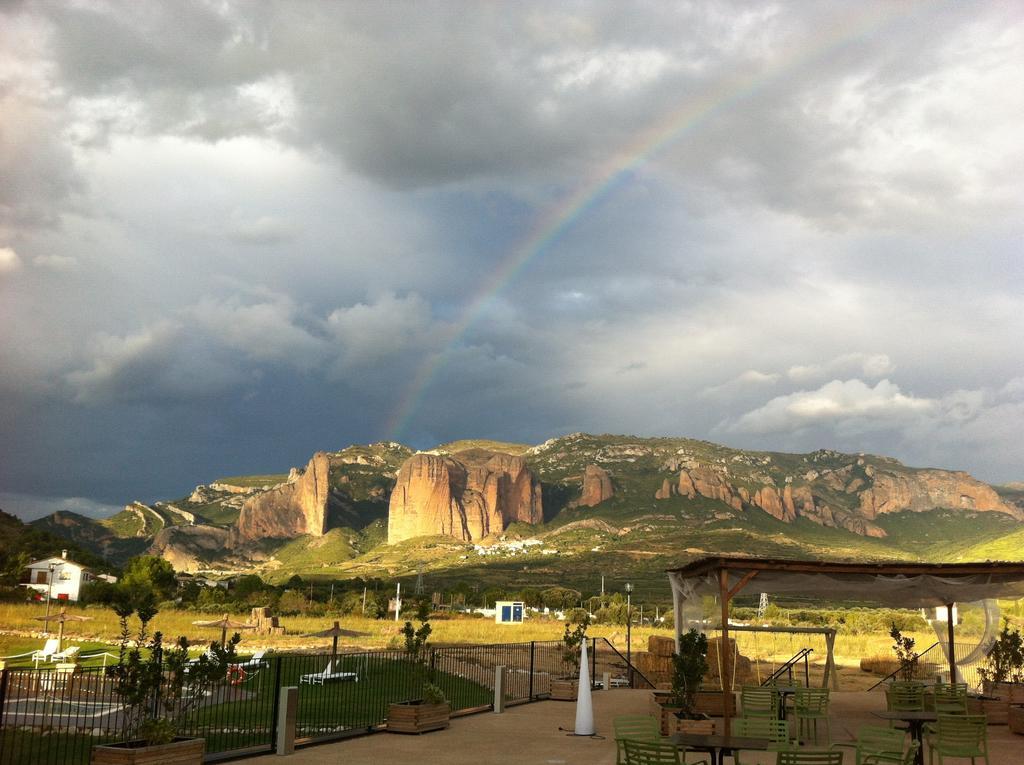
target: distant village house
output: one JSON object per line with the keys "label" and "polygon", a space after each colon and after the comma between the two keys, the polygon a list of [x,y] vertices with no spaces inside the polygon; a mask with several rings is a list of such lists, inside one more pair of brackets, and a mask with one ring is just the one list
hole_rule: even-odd
{"label": "distant village house", "polygon": [[82,586],[98,579],[114,582],[116,578],[105,574],[95,575],[86,567],[67,558],[67,550],[62,550],[61,556],[42,559],[30,563],[26,568],[27,580],[22,583],[27,589],[33,590],[42,596],[58,600],[75,601],[79,599]]}

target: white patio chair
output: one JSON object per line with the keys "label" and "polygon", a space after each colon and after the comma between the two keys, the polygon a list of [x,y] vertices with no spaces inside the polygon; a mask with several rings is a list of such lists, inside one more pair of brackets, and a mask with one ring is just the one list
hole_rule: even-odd
{"label": "white patio chair", "polygon": [[43,648],[32,653],[31,660],[38,666],[39,661],[50,661],[54,655],[59,651],[59,640],[56,638],[50,638],[45,643]]}
{"label": "white patio chair", "polygon": [[333,671],[333,662],[329,662],[322,672],[302,675],[300,678],[300,684],[318,684],[322,685],[327,682],[334,681],[347,680],[358,681],[358,676],[356,672]]}

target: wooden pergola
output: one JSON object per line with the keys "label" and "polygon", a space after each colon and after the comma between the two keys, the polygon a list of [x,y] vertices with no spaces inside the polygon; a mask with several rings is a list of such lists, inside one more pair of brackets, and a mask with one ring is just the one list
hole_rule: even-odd
{"label": "wooden pergola", "polygon": [[[705,595],[717,595],[721,609],[722,652],[727,644],[729,633],[728,613],[730,601],[749,584],[755,581],[759,592],[808,596],[831,600],[852,599],[886,605],[910,608],[946,606],[951,683],[956,680],[952,604],[999,597],[1024,598],[1024,563],[998,562],[940,564],[907,562],[858,563],[719,556],[698,559],[684,566],[668,570],[673,596],[677,648],[685,601]],[[723,679],[723,708],[728,709],[729,684]],[[730,718],[726,714],[724,722],[726,736],[730,730]]]}

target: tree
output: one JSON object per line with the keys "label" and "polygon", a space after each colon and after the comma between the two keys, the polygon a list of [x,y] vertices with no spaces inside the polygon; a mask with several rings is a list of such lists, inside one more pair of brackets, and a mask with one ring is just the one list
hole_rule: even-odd
{"label": "tree", "polygon": [[234,581],[233,588],[233,594],[236,599],[240,601],[247,601],[252,595],[261,595],[266,591],[267,586],[259,576],[254,574],[240,576]]}
{"label": "tree", "polygon": [[158,601],[169,600],[174,596],[177,588],[177,579],[173,566],[167,561],[162,558],[151,556],[137,556],[129,561],[118,583],[121,587],[128,589],[144,589],[153,593]]}

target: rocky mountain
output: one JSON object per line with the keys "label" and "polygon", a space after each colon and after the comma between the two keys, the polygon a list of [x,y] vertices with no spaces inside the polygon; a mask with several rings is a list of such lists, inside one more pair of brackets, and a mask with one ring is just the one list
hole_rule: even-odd
{"label": "rocky mountain", "polygon": [[[61,513],[35,523],[118,561],[146,549],[187,570],[212,569],[255,570],[272,577],[303,571],[309,575],[372,577],[421,566],[484,575],[473,559],[488,546],[487,568],[494,571],[504,557],[529,553],[537,562],[515,568],[519,576],[560,578],[564,556],[575,555],[573,570],[582,576],[590,557],[606,563],[618,555],[626,567],[667,565],[704,551],[751,551],[828,556],[916,557],[927,554],[919,543],[930,527],[969,530],[977,549],[1017,529],[1024,518],[1024,491],[1014,486],[992,488],[963,472],[908,467],[889,457],[822,450],[808,454],[744,451],[696,440],[573,434],[533,446],[482,441],[453,442],[419,454],[397,443],[373,444],[314,454],[306,466],[275,475],[223,478],[198,486],[189,496],[149,505],[134,502],[112,518],[98,521]],[[505,540],[535,539],[531,546],[504,551]],[[952,551],[936,536],[928,543],[948,557]]]}
{"label": "rocky mountain", "polygon": [[317,452],[311,459],[303,472],[291,472],[288,482],[250,497],[243,503],[235,528],[239,540],[249,541],[270,538],[288,539],[300,535],[322,536],[328,529],[327,524],[331,493],[329,485],[330,459],[325,452]]}
{"label": "rocky mountain", "polygon": [[581,493],[579,499],[575,501],[574,506],[593,507],[613,497],[614,489],[610,474],[599,466],[591,464],[586,466],[583,477]]}
{"label": "rocky mountain", "polygon": [[443,535],[466,541],[477,540],[500,533],[512,522],[536,524],[543,520],[541,485],[522,457],[482,450],[469,450],[451,457],[434,454],[418,454],[409,458],[399,470],[395,487],[391,493],[388,517],[388,543],[393,544],[413,537]]}

